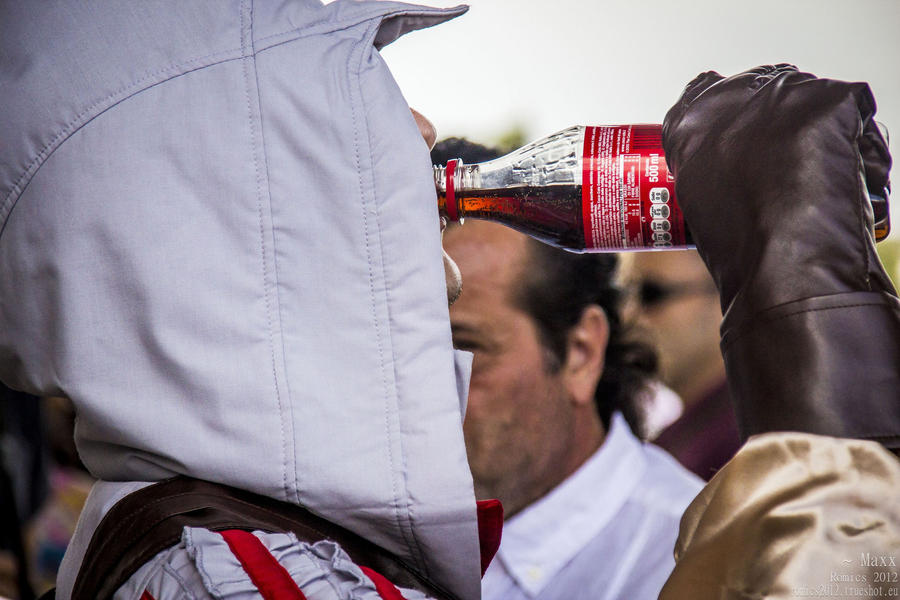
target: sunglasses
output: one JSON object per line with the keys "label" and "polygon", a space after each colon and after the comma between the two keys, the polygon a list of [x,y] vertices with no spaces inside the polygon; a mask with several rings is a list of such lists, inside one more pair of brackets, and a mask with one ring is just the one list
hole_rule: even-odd
{"label": "sunglasses", "polygon": [[716,290],[710,282],[690,282],[666,284],[650,280],[636,282],[632,287],[632,295],[642,307],[647,308],[655,307],[674,299],[689,295],[702,295],[715,294]]}

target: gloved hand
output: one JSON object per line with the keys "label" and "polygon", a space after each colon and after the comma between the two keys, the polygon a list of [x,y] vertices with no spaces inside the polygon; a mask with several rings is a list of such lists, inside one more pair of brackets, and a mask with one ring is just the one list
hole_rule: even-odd
{"label": "gloved hand", "polygon": [[886,143],[874,123],[875,104],[867,84],[820,79],[788,65],[763,66],[729,78],[707,71],[692,81],[664,120],[663,143],[669,167],[676,179],[676,192],[695,242],[719,289],[724,316],[721,348],[744,436],[767,431],[788,430],[877,440],[892,448],[900,447],[900,301],[875,252],[872,211],[867,191],[884,196],[891,160]]}

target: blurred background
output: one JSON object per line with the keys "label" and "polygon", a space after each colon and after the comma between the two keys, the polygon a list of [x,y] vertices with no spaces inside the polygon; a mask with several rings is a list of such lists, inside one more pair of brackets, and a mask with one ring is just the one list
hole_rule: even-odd
{"label": "blurred background", "polygon": [[[762,64],[788,62],[819,76],[869,82],[878,103],[877,119],[900,140],[900,0],[694,0],[685,3],[668,0],[471,0],[469,13],[432,29],[408,34],[381,51],[409,104],[434,121],[440,138],[458,136],[507,150],[575,124],[660,123],[688,81],[704,70],[715,70],[726,76]],[[900,209],[892,205],[893,234],[879,246],[896,282],[900,232]],[[432,6],[453,7],[459,2],[435,0],[422,2]]]}

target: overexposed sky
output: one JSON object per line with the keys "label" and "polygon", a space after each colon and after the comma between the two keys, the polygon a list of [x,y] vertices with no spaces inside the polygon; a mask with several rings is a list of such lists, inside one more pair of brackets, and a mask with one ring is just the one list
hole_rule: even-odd
{"label": "overexposed sky", "polygon": [[[469,0],[469,13],[436,27],[410,33],[381,50],[409,104],[434,121],[440,138],[456,135],[490,145],[513,126],[521,126],[530,141],[576,124],[660,123],[687,83],[700,72],[713,69],[727,76],[758,65],[787,62],[821,77],[869,82],[879,107],[875,118],[888,127],[896,166],[900,157],[900,0]],[[900,236],[900,195],[891,202],[892,240]],[[421,1],[429,6],[448,7],[461,3],[450,0]],[[900,182],[900,166],[894,167],[892,180]]]}
{"label": "overexposed sky", "polygon": [[[470,0],[470,12],[450,22],[404,36],[381,51],[410,104],[435,122],[440,138],[458,134],[488,144],[515,124],[523,126],[530,140],[573,125],[661,122],[667,109],[675,102],[685,84],[701,71],[715,69],[726,76],[763,63],[790,62],[819,76],[870,82],[879,106],[878,117],[900,141],[900,0]],[[457,2],[440,1],[422,2],[432,6],[454,6]]]}

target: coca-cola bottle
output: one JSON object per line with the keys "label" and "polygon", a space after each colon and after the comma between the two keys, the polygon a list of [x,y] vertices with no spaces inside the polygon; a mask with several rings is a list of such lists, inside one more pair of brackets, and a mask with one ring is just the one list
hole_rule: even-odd
{"label": "coca-cola bottle", "polygon": [[[460,160],[449,160],[446,166],[434,166],[434,173],[440,214],[452,221],[468,218],[488,219],[504,224],[549,244],[575,252],[593,252],[693,247],[693,241],[675,197],[674,179],[668,170],[661,144],[661,125],[624,125],[620,126],[574,126],[532,143],[502,157],[478,164],[466,165]],[[886,198],[872,196],[876,240],[882,240],[889,233],[889,215]]]}

